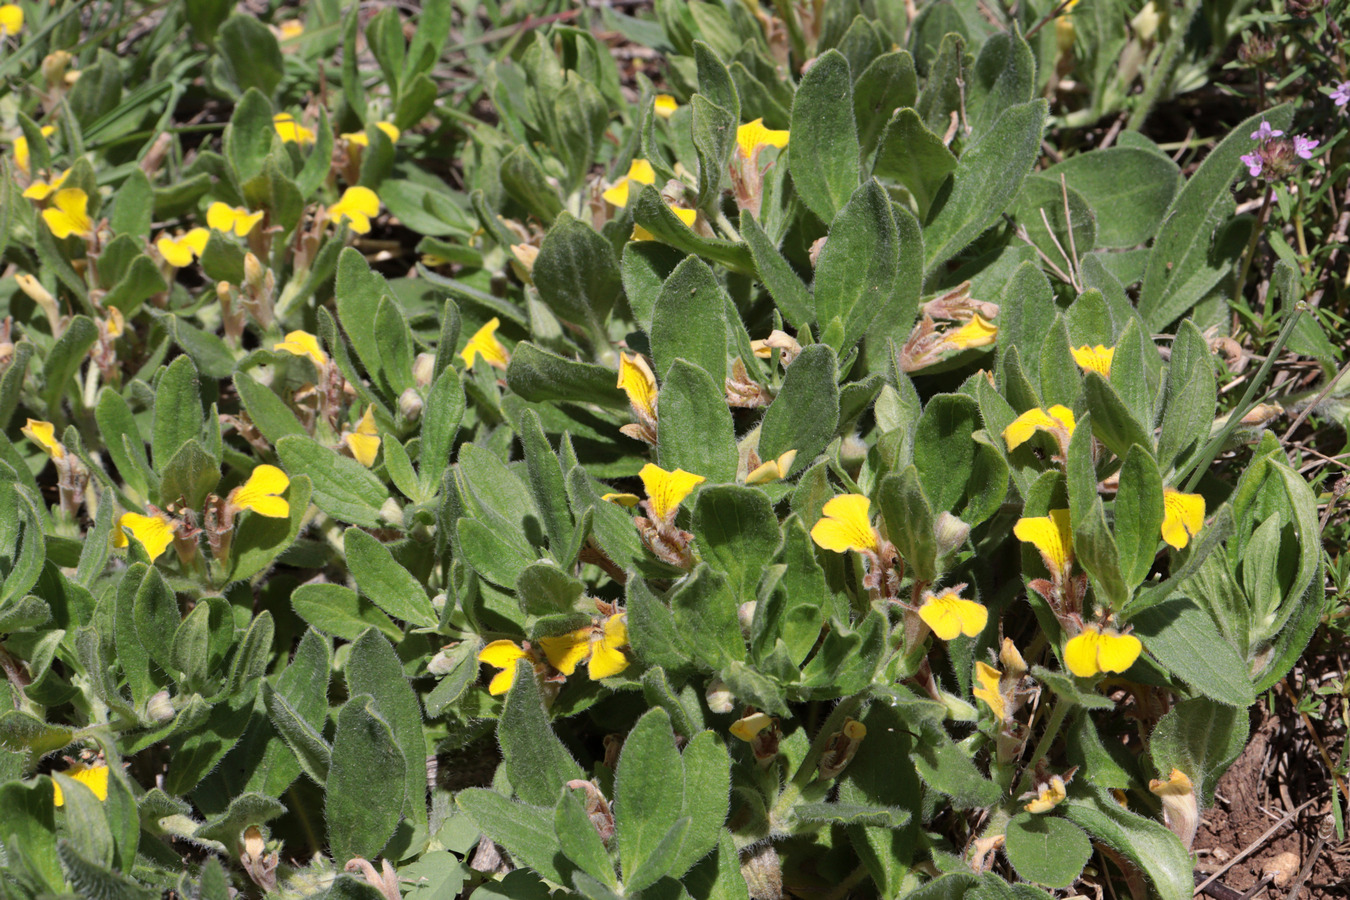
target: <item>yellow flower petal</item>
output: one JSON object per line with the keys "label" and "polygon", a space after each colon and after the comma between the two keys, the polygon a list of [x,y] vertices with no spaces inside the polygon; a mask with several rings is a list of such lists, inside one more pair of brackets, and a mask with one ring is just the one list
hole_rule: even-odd
{"label": "yellow flower petal", "polygon": [[745,742],[750,742],[762,731],[772,725],[772,717],[762,712],[757,712],[736,721],[728,728],[731,735]]}
{"label": "yellow flower petal", "polygon": [[496,367],[504,369],[509,361],[509,357],[505,348],[494,336],[500,325],[499,318],[493,317],[470,338],[460,355],[465,364],[466,369],[472,369],[477,356],[481,355],[485,361]]}
{"label": "yellow flower petal", "polygon": [[317,366],[325,366],[329,361],[316,336],[301,330],[297,330],[288,333],[283,341],[274,343],[272,350],[285,352],[298,356],[308,357]]}
{"label": "yellow flower petal", "polygon": [[655,420],[657,415],[657,384],[653,374],[642,354],[635,354],[631,357],[621,351],[617,386],[624,391],[637,414]]}
{"label": "yellow flower petal", "polygon": [[394,125],[391,122],[383,121],[375,123],[375,127],[386,134],[391,143],[397,143],[401,136],[401,131]]}
{"label": "yellow flower petal", "polygon": [[1071,436],[1075,427],[1075,419],[1071,410],[1061,405],[1055,405],[1047,409],[1032,409],[1023,413],[1004,429],[1003,435],[1009,452],[1030,438],[1035,431],[1040,430],[1050,432],[1062,431]]}
{"label": "yellow flower petal", "polygon": [[274,116],[274,127],[283,142],[302,144],[314,143],[315,135],[312,130],[298,123],[290,113],[279,113]]}
{"label": "yellow flower petal", "polygon": [[1090,625],[1085,627],[1084,631],[1067,642],[1064,648],[1064,663],[1075,676],[1086,678],[1105,672],[1124,672],[1136,661],[1142,650],[1142,643],[1133,635],[1123,635],[1110,628],[1103,630],[1096,626]]}
{"label": "yellow flower petal", "polygon": [[1099,344],[1094,347],[1086,346],[1071,348],[1071,352],[1077,365],[1085,371],[1095,371],[1104,378],[1109,378],[1115,348]]}
{"label": "yellow flower petal", "polygon": [[169,521],[161,515],[148,516],[135,513],[125,513],[118,519],[121,529],[135,538],[141,543],[152,563],[166,550],[173,540],[173,529]]}
{"label": "yellow flower petal", "polygon": [[304,32],[304,25],[302,21],[298,19],[290,19],[281,23],[278,28],[281,40],[286,41],[292,40],[301,36]]}
{"label": "yellow flower petal", "polygon": [[363,131],[348,133],[343,133],[339,136],[350,144],[365,147],[369,146],[369,139],[367,134]]}
{"label": "yellow flower petal", "polygon": [[606,502],[611,502],[629,508],[636,506],[640,499],[637,495],[630,493],[616,493],[613,492],[602,495],[601,499]]}
{"label": "yellow flower petal", "polygon": [[345,436],[345,442],[356,460],[368,468],[373,466],[382,440],[378,435],[378,429],[375,423],[373,413],[373,403],[367,407],[354,432]]}
{"label": "yellow flower petal", "polygon": [[41,446],[53,460],[65,458],[66,451],[62,443],[54,437],[55,426],[51,423],[29,418],[21,430],[23,434]]}
{"label": "yellow flower petal", "polygon": [[[88,787],[102,803],[107,800],[108,788],[109,770],[107,765],[86,766],[80,762],[60,773]],[[64,795],[59,785],[53,778],[54,792],[54,806],[59,807],[64,806]]]}
{"label": "yellow flower petal", "polygon": [[516,664],[518,660],[529,657],[529,653],[517,644],[507,640],[498,640],[490,643],[481,650],[478,656],[479,661],[500,669],[489,684],[489,693],[496,696],[507,692],[513,684],[517,668]]}
{"label": "yellow flower petal", "polygon": [[22,8],[16,4],[6,4],[0,7],[0,36],[16,35],[22,30],[24,23],[24,13]]}
{"label": "yellow flower petal", "polygon": [[[697,211],[693,209],[688,209],[670,204],[669,209],[687,226],[692,228],[697,218]],[[655,236],[640,225],[635,225],[633,234],[630,239],[635,241],[656,240]]]}
{"label": "yellow flower petal", "polygon": [[933,631],[936,636],[945,641],[953,640],[959,635],[976,636],[984,629],[988,618],[987,609],[977,602],[962,598],[954,591],[948,591],[938,596],[930,597],[919,610],[920,617]]}
{"label": "yellow flower petal", "polygon": [[794,449],[781,454],[777,459],[768,461],[763,463],[747,475],[745,482],[748,485],[764,484],[786,478],[791,469],[798,452]]}
{"label": "yellow flower petal", "polygon": [[972,319],[960,328],[945,336],[945,342],[963,350],[987,346],[995,342],[998,331],[998,326],[983,318],[979,313],[975,313]]}
{"label": "yellow flower petal", "polygon": [[592,642],[591,655],[588,664],[588,673],[591,680],[599,680],[619,674],[629,666],[630,662],[622,648],[628,645],[628,634],[626,624],[626,617],[622,614],[616,614],[608,617],[603,624],[600,639]]}
{"label": "yellow flower petal", "polygon": [[280,518],[289,516],[289,503],[279,496],[288,488],[290,482],[288,477],[284,471],[274,466],[265,464],[255,467],[246,482],[230,494],[232,504],[239,509],[246,509],[267,517]]}
{"label": "yellow flower petal", "polygon": [[52,199],[52,207],[43,210],[42,216],[55,237],[63,239],[75,234],[84,235],[92,234],[94,224],[87,212],[89,198],[84,190],[77,188],[65,188],[56,192]]}
{"label": "yellow flower petal", "polygon": [[747,159],[752,158],[759,149],[766,146],[781,148],[787,146],[789,139],[789,132],[785,130],[773,130],[765,127],[761,117],[752,122],[739,126],[737,132],[737,143],[741,156]]}
{"label": "yellow flower petal", "polygon": [[1161,527],[1161,533],[1165,542],[1177,549],[1183,549],[1189,542],[1203,527],[1205,515],[1205,501],[1202,495],[1184,493],[1167,487],[1164,491],[1164,517]]}
{"label": "yellow flower petal", "polygon": [[[13,142],[13,155],[16,166],[26,174],[30,172],[31,153],[27,138],[19,135]],[[40,131],[44,138],[52,135],[55,131],[55,126],[43,126]]]}
{"label": "yellow flower petal", "polygon": [[678,107],[678,103],[672,95],[666,94],[657,94],[654,99],[654,111],[656,115],[664,119],[669,119]]}
{"label": "yellow flower petal", "polygon": [[231,207],[225,203],[218,201],[211,204],[207,211],[207,222],[211,229],[227,233],[233,231],[238,237],[244,237],[248,235],[256,224],[263,218],[264,212],[250,213],[247,209],[240,207]]}
{"label": "yellow flower petal", "polygon": [[1066,798],[1066,787],[1062,778],[1057,775],[1051,777],[1050,783],[1041,789],[1037,798],[1024,806],[1027,811],[1036,814],[1043,813],[1052,809]]}
{"label": "yellow flower petal", "polygon": [[644,485],[653,515],[664,520],[671,520],[679,506],[698,485],[706,481],[704,477],[678,469],[669,472],[649,462],[638,474]]}
{"label": "yellow flower petal", "polygon": [[27,189],[22,194],[23,198],[41,201],[45,200],[54,193],[59,190],[69,174],[69,170],[66,171],[48,181],[38,180],[33,181]]}
{"label": "yellow flower petal", "polygon": [[328,209],[328,219],[339,224],[344,218],[348,220],[353,231],[363,235],[371,231],[370,219],[379,214],[380,202],[374,191],[362,186],[353,186],[346,189],[339,201]]}
{"label": "yellow flower petal", "polygon": [[822,548],[836,552],[875,550],[879,547],[877,536],[871,525],[869,512],[870,500],[866,497],[855,494],[847,494],[834,497],[824,505],[822,512],[823,516],[810,531],[814,542]]}
{"label": "yellow flower petal", "polygon": [[1006,704],[1000,688],[1001,674],[999,670],[982,661],[976,661],[975,674],[979,686],[975,687],[972,692],[974,697],[985,702],[998,720],[1003,721],[1006,717]]}
{"label": "yellow flower petal", "polygon": [[626,206],[628,202],[630,194],[629,178],[622,178],[609,188],[602,193],[602,198],[607,202],[616,207],[621,208]]}
{"label": "yellow flower petal", "polygon": [[1061,575],[1067,574],[1072,557],[1072,531],[1068,509],[1050,510],[1049,516],[1023,518],[1018,520],[1014,527],[1014,534],[1020,541],[1033,544],[1040,552],[1047,568],[1053,573]]}
{"label": "yellow flower petal", "polygon": [[549,664],[566,676],[574,674],[577,666],[591,654],[591,639],[592,627],[588,626],[565,634],[557,636],[540,638],[539,643]]}
{"label": "yellow flower petal", "polygon": [[158,239],[156,246],[164,260],[176,269],[190,265],[195,257],[199,257],[204,251],[210,235],[209,229],[197,227],[182,235],[174,237],[163,236]]}

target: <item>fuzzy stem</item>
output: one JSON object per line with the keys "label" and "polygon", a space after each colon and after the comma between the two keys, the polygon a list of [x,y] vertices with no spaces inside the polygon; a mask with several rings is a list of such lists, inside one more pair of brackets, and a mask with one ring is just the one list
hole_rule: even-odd
{"label": "fuzzy stem", "polygon": [[1186,0],[1180,13],[1171,23],[1171,30],[1157,63],[1146,77],[1144,88],[1126,126],[1129,131],[1140,131],[1149,113],[1170,81],[1171,74],[1184,43],[1184,38],[1198,7],[1198,0]]}

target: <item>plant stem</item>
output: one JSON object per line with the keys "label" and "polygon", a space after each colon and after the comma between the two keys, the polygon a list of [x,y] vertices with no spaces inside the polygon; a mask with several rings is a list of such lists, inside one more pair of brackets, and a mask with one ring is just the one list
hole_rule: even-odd
{"label": "plant stem", "polygon": [[1157,63],[1148,74],[1139,100],[1126,125],[1127,130],[1139,131],[1152,108],[1169,82],[1191,20],[1198,9],[1198,0],[1186,0],[1178,16],[1171,22],[1171,30]]}
{"label": "plant stem", "polygon": [[1267,219],[1274,196],[1274,186],[1267,188],[1254,226],[1245,249],[1234,288],[1233,301],[1236,302],[1241,299],[1242,291],[1248,276],[1258,243]]}
{"label": "plant stem", "polygon": [[1046,728],[1031,757],[1022,777],[1020,787],[1015,793],[1019,795],[1031,789],[1036,763],[1041,759],[1047,757],[1068,713],[1075,704],[1066,698],[1058,697]]}

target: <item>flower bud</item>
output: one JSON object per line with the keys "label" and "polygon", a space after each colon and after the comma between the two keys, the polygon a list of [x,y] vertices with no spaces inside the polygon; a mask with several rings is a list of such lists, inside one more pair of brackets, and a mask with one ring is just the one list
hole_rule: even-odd
{"label": "flower bud", "polygon": [[781,862],[771,843],[765,843],[756,847],[741,863],[741,871],[751,900],[780,900],[783,895],[783,883]]}
{"label": "flower bud", "polygon": [[425,387],[431,384],[435,375],[435,354],[424,352],[418,354],[414,361],[413,372],[416,384],[420,387]]}
{"label": "flower bud", "polygon": [[757,601],[746,601],[738,606],[738,619],[743,637],[748,639],[752,631],[755,612],[757,605]]}
{"label": "flower bud", "polygon": [[444,676],[449,674],[455,667],[458,661],[455,657],[455,652],[459,645],[459,643],[441,648],[428,662],[427,667],[429,673],[436,676]]}
{"label": "flower bud", "polygon": [[721,714],[729,713],[734,709],[735,697],[725,682],[719,679],[715,679],[709,683],[705,697],[709,709],[714,713]]}
{"label": "flower bud", "polygon": [[1057,48],[1061,56],[1072,54],[1075,41],[1075,26],[1071,16],[1064,15],[1056,18],[1055,25],[1056,40]]}
{"label": "flower bud", "polygon": [[969,536],[971,527],[958,517],[944,510],[938,517],[934,524],[934,530],[937,546],[938,556],[942,557],[954,551],[964,544]]}
{"label": "flower bud", "polygon": [[48,87],[51,88],[64,83],[66,74],[73,55],[61,49],[48,55],[43,59],[40,67],[41,73]]}
{"label": "flower bud", "polygon": [[420,418],[424,405],[422,398],[415,388],[408,388],[400,395],[398,403],[400,412],[404,419],[411,421],[415,421]]}
{"label": "flower bud", "polygon": [[244,258],[245,285],[255,291],[262,287],[267,270],[255,254],[247,252]]}
{"label": "flower bud", "polygon": [[161,690],[147,699],[146,714],[148,718],[155,722],[162,723],[172,720],[176,714],[168,690]]}
{"label": "flower bud", "polygon": [[1184,846],[1189,850],[1192,845],[1198,827],[1199,817],[1199,807],[1194,787],[1190,779],[1178,769],[1173,768],[1167,780],[1154,779],[1150,781],[1149,788],[1162,801],[1165,824],[1181,839]]}
{"label": "flower bud", "polygon": [[399,524],[403,523],[403,511],[398,502],[391,497],[384,502],[380,509],[380,517],[388,522]]}
{"label": "flower bud", "polygon": [[1138,37],[1144,41],[1151,41],[1156,34],[1163,20],[1163,15],[1158,9],[1154,0],[1150,0],[1131,21],[1131,25]]}
{"label": "flower bud", "polygon": [[843,771],[856,753],[867,731],[866,727],[860,722],[851,718],[846,720],[842,730],[831,735],[818,763],[818,775],[823,780],[833,779]]}

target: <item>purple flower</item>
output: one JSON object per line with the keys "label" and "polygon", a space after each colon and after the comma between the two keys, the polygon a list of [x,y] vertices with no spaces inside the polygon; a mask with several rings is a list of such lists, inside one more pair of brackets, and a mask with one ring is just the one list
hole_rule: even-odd
{"label": "purple flower", "polygon": [[1330,96],[1337,107],[1344,107],[1350,104],[1350,81],[1343,81],[1334,89]]}
{"label": "purple flower", "polygon": [[1273,129],[1264,119],[1257,131],[1253,132],[1250,136],[1253,140],[1264,141],[1284,135],[1283,130]]}
{"label": "purple flower", "polygon": [[1263,160],[1259,155],[1252,153],[1240,157],[1240,159],[1248,168],[1250,176],[1256,177],[1260,175],[1263,167]]}
{"label": "purple flower", "polygon": [[1315,148],[1319,146],[1320,141],[1300,135],[1293,138],[1294,144],[1294,152],[1300,158],[1306,160],[1311,160]]}

